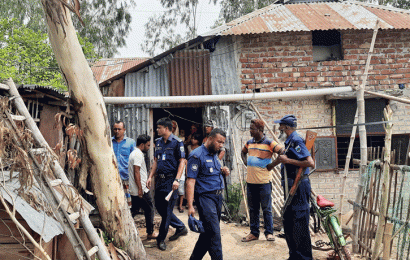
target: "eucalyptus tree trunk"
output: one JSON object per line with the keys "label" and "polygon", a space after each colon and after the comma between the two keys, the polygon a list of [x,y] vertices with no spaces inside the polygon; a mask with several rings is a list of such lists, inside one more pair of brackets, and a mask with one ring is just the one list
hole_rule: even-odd
{"label": "eucalyptus tree trunk", "polygon": [[[49,39],[61,71],[67,83],[71,99],[79,119],[79,125],[83,132],[85,147],[88,153],[91,166],[91,175],[93,190],[105,230],[115,241],[116,245],[123,248],[132,259],[146,259],[146,254],[127,203],[119,176],[116,159],[112,147],[110,132],[105,105],[103,98],[77,38],[69,10],[66,6],[67,0],[41,0],[43,6],[48,27]],[[80,6],[73,6],[77,11]]]}

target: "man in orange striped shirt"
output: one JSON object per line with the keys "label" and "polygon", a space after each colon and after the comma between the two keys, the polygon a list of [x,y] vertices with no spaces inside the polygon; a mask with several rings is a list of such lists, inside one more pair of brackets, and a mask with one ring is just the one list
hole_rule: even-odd
{"label": "man in orange striped shirt", "polygon": [[260,223],[259,218],[260,207],[262,207],[264,220],[265,236],[268,241],[274,241],[273,232],[272,203],[271,193],[272,191],[272,172],[267,170],[266,166],[272,162],[272,156],[274,152],[279,153],[283,152],[283,146],[267,138],[264,134],[264,124],[262,120],[258,119],[252,119],[250,127],[250,132],[252,139],[247,142],[243,148],[241,154],[243,162],[247,165],[247,195],[250,217],[250,233],[242,239],[242,242],[248,242],[254,240],[258,240],[260,231],[259,228]]}

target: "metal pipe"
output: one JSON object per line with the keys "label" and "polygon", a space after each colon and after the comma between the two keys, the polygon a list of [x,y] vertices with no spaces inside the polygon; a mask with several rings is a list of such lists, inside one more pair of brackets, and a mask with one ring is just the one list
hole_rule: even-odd
{"label": "metal pipe", "polygon": [[321,96],[333,94],[344,93],[353,91],[353,87],[339,87],[335,88],[327,88],[319,89],[301,90],[291,91],[271,92],[258,93],[242,94],[216,95],[183,96],[173,96],[139,97],[104,97],[105,104],[149,104],[172,103],[197,103],[220,102],[250,101],[259,100],[276,99],[291,98],[308,97]]}

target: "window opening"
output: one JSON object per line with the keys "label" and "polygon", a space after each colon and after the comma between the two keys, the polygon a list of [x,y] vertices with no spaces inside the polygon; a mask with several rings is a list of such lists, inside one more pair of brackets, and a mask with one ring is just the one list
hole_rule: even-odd
{"label": "window opening", "polygon": [[[347,100],[337,100],[335,105],[336,111],[336,126],[340,126],[349,124],[353,124],[355,113],[356,113],[357,103],[356,99],[351,99]],[[339,169],[343,169],[344,167],[349,146],[352,127],[336,128],[337,146],[337,160]],[[372,147],[375,151],[379,151],[379,153],[376,157],[380,158],[384,142],[385,132],[382,124],[378,125],[366,125],[367,143],[368,148]],[[383,121],[383,110],[388,102],[384,99],[366,99],[365,104],[365,114],[366,122],[372,122]],[[360,159],[360,144],[358,128],[357,129],[356,136],[354,141],[351,159]],[[351,160],[349,167],[351,169],[358,169],[359,165],[353,165]]]}
{"label": "window opening", "polygon": [[341,33],[336,30],[330,30],[326,31],[312,31],[313,58],[314,62],[324,61],[339,60],[343,60],[342,54]]}

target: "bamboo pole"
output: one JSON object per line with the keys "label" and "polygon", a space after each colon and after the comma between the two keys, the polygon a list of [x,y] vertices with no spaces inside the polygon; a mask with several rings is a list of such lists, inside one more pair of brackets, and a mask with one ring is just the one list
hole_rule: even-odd
{"label": "bamboo pole", "polygon": [[51,153],[54,158],[50,163],[50,167],[53,172],[57,178],[61,179],[64,186],[63,191],[66,191],[66,196],[70,197],[79,202],[74,206],[74,210],[75,210],[81,213],[80,217],[80,221],[83,226],[86,233],[91,243],[95,242],[94,246],[98,246],[100,250],[98,250],[97,254],[99,259],[104,260],[110,260],[108,253],[105,248],[105,246],[101,240],[96,240],[92,238],[96,236],[96,232],[94,228],[86,228],[91,226],[90,221],[88,216],[89,212],[88,204],[78,193],[69,181],[63,169],[59,163],[57,157],[47,143],[27,109],[14,83],[10,78],[6,82],[10,89],[9,92],[14,97],[13,101],[16,108],[18,112],[22,115],[26,117],[25,123],[26,127],[31,131],[34,140],[38,146],[47,149]]}
{"label": "bamboo pole", "polygon": [[[365,113],[364,94],[364,90],[367,80],[370,63],[379,26],[379,20],[377,20],[374,30],[371,44],[366,63],[365,71],[363,77],[362,83],[359,88],[357,93],[358,124],[365,124]],[[360,148],[361,154],[361,163],[359,173],[361,177],[356,197],[356,202],[360,204],[362,196],[364,179],[363,178],[363,174],[367,166],[367,143],[366,130],[365,125],[360,125],[359,128]],[[359,220],[358,215],[358,211],[355,207],[354,213],[352,230],[353,236],[353,251],[354,253],[358,252],[359,247],[358,240],[358,222]]]}
{"label": "bamboo pole", "polygon": [[[45,259],[50,260],[52,259],[50,257],[41,245],[37,243],[37,242],[31,235],[23,225],[16,219],[14,209],[13,207],[13,212],[11,212],[0,191],[0,200],[4,207],[7,213],[10,217],[11,219],[18,229],[20,231],[25,235],[28,239],[41,253],[44,257]],[[2,184],[1,186],[3,187],[4,191],[6,191],[6,186],[5,188]]]}
{"label": "bamboo pole", "polygon": [[[391,148],[392,126],[394,126],[390,123],[387,123],[384,128],[386,132],[385,141],[385,148],[383,169],[383,173],[382,194],[381,206],[379,211],[380,213],[376,235],[374,247],[372,253],[372,260],[375,260],[377,255],[380,250],[386,223],[386,216],[388,208],[387,207],[388,200],[390,195],[388,190],[390,178],[389,177],[389,168]],[[385,121],[389,121],[391,119],[393,112],[388,105],[384,110]]]}
{"label": "bamboo pole", "polygon": [[[246,195],[243,182],[242,176],[240,172],[239,171],[241,159],[238,155],[236,147],[235,136],[237,136],[235,132],[236,132],[234,127],[232,127],[233,137],[232,135],[234,153],[236,158],[237,164],[238,173],[240,181],[241,189],[243,197],[246,213],[248,223],[250,221],[249,210],[248,208]],[[234,122],[236,122],[236,118],[235,117]],[[239,115],[238,113],[237,117]]]}
{"label": "bamboo pole", "polygon": [[364,89],[364,93],[380,97],[387,99],[396,101],[407,104],[410,104],[410,100],[409,99],[401,98],[385,94],[383,94],[371,91],[365,90]]}
{"label": "bamboo pole", "polygon": [[344,173],[342,177],[342,191],[340,197],[340,209],[339,214],[340,226],[342,229],[342,221],[343,207],[343,203],[345,191],[346,182],[348,174],[349,166],[355,137],[357,129],[356,125],[358,121],[358,110],[356,110],[356,112],[354,120],[354,125],[352,129],[352,134],[351,134],[349,146],[344,169]]}

